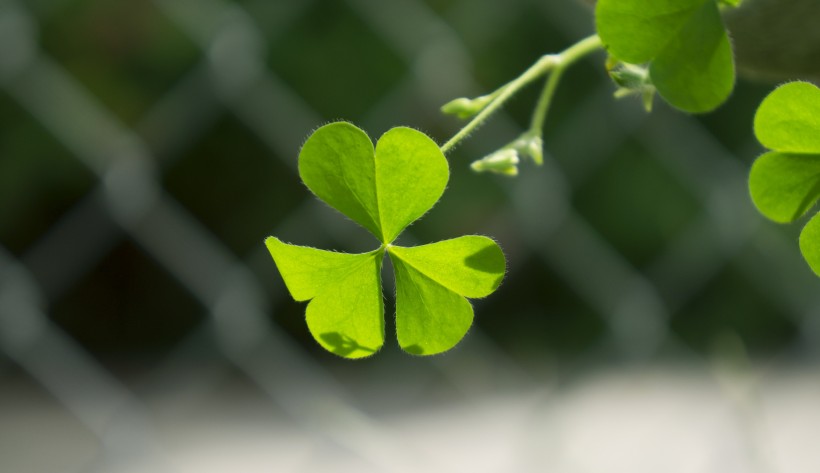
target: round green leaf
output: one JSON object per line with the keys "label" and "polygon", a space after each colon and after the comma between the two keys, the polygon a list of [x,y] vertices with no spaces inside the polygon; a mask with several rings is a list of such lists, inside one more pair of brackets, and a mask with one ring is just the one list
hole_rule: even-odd
{"label": "round green leaf", "polygon": [[793,153],[815,153],[820,154],[820,89],[808,82],[792,82],[780,86],[767,96],[757,110],[754,121],[755,134],[760,142],[766,147],[777,151]]}
{"label": "round green leaf", "polygon": [[694,15],[705,4],[705,0],[598,0],[595,14],[597,31],[610,54],[623,61],[635,64],[648,62],[654,59],[667,45],[677,32],[681,31]]}
{"label": "round green leaf", "polygon": [[815,273],[820,277],[820,214],[816,214],[806,225],[803,229],[800,235],[799,242],[800,248],[804,258]]}
{"label": "round green leaf", "polygon": [[659,94],[669,103],[675,107],[691,113],[699,113],[712,110],[725,101],[733,90],[735,73],[731,46],[720,16],[718,6],[714,0],[599,0],[596,7],[596,23],[599,35],[609,52],[618,59],[630,63],[640,63],[651,62],[649,69],[651,79]]}
{"label": "round green leaf", "polygon": [[732,49],[716,5],[713,0],[708,0],[695,13],[679,32],[671,38],[664,49],[653,60],[649,69],[650,77],[658,92],[666,101],[675,107],[690,113],[701,113],[713,110],[725,101],[734,89],[735,74]]}
{"label": "round green leaf", "polygon": [[808,211],[820,197],[820,155],[790,154],[775,152],[767,152],[755,161],[750,172],[749,185],[752,200],[760,212],[768,218],[776,222],[783,223],[794,221]]}
{"label": "round green leaf", "polygon": [[384,134],[374,149],[370,140],[362,130],[346,122],[338,122],[321,127],[313,133],[302,148],[299,158],[299,169],[301,177],[310,190],[327,203],[363,226],[384,243],[392,242],[403,229],[430,209],[442,195],[449,177],[447,161],[436,143],[419,131],[403,127],[393,128]]}
{"label": "round green leaf", "polygon": [[346,254],[287,244],[273,237],[268,237],[266,244],[292,297],[298,301],[310,300],[306,312],[306,319],[309,330],[318,343],[331,352],[347,358],[359,358],[372,355],[383,345],[384,337],[383,302],[380,277],[383,254],[382,250],[361,254]]}

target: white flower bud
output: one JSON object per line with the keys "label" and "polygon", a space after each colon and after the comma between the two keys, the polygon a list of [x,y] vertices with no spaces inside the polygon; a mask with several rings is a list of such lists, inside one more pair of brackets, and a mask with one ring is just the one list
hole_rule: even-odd
{"label": "white flower bud", "polygon": [[515,176],[519,173],[517,166],[520,161],[517,149],[505,148],[493,153],[479,160],[475,161],[471,164],[471,169],[477,172],[490,172],[510,176]]}

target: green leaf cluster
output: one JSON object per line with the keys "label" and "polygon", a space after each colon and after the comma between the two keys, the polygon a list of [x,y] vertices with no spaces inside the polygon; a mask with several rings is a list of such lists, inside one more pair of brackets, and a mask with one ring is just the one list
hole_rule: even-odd
{"label": "green leaf cluster", "polygon": [[[754,122],[755,133],[759,141],[770,150],[759,157],[750,170],[749,184],[752,200],[761,213],[775,222],[786,223],[794,221],[809,211],[820,197],[820,89],[808,82],[792,82],[781,86],[768,95],[757,110]],[[815,214],[803,229],[800,236],[800,250],[814,272],[820,275],[820,214]]]}
{"label": "green leaf cluster", "polygon": [[715,0],[598,0],[596,7],[596,26],[599,35],[609,53],[617,60],[632,64],[649,63],[649,76],[658,93],[673,106],[690,113],[700,113],[710,111],[725,102],[734,87],[735,75],[732,48],[720,15],[719,7]]}
{"label": "green leaf cluster", "polygon": [[468,298],[484,298],[498,287],[505,273],[506,261],[500,248],[493,240],[482,236],[467,236],[416,247],[402,247],[392,244],[405,228],[429,210],[441,197],[449,178],[448,164],[438,145],[420,131],[403,127],[392,128],[380,138],[375,147],[364,132],[350,123],[338,122],[320,127],[307,140],[299,154],[299,170],[302,180],[316,196],[372,233],[382,245],[376,250],[360,254],[339,253],[284,243],[275,237],[268,237],[266,244],[291,295],[298,301],[310,301],[306,310],[306,321],[311,334],[324,349],[347,358],[361,358],[375,353],[384,343],[384,311],[380,269],[387,253],[395,271],[396,293],[396,328],[399,345],[407,352],[419,355],[436,354],[450,349],[460,341],[471,326],[474,314]]}

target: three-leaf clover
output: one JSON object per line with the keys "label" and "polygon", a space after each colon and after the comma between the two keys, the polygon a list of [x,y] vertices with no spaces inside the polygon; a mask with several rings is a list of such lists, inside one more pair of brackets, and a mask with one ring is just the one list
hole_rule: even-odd
{"label": "three-leaf clover", "polygon": [[659,94],[672,105],[682,110],[693,113],[710,111],[725,101],[733,89],[735,76],[732,49],[715,0],[598,0],[596,7],[596,25],[598,33],[609,53],[620,61],[633,64],[649,63],[649,78]]}
{"label": "three-leaf clover", "polygon": [[268,237],[266,244],[292,297],[298,301],[310,301],[305,312],[309,331],[321,346],[338,355],[349,358],[367,357],[377,351],[384,343],[384,310],[380,274],[385,253],[389,256],[395,272],[396,292],[396,328],[399,345],[411,354],[428,355],[449,350],[461,340],[472,324],[473,310],[468,298],[484,298],[498,287],[505,272],[506,262],[500,247],[492,240],[483,236],[467,236],[416,247],[402,247],[392,244],[405,228],[426,213],[441,198],[449,177],[448,164],[438,145],[423,133],[407,127],[392,128],[380,138],[375,148],[366,133],[347,122],[336,122],[319,128],[308,138],[299,155],[299,172],[303,181],[316,196],[372,233],[382,245],[376,250],[360,254],[346,254],[287,244],[274,237]]}
{"label": "three-leaf clover", "polygon": [[[792,82],[781,86],[768,95],[761,104],[756,113],[754,123],[755,134],[760,142],[771,150],[760,156],[754,163],[750,172],[749,185],[753,202],[761,213],[775,222],[786,223],[796,220],[814,206],[820,196],[820,89],[808,82]],[[820,214],[815,214],[803,229],[800,236],[800,249],[813,271],[820,276]]]}

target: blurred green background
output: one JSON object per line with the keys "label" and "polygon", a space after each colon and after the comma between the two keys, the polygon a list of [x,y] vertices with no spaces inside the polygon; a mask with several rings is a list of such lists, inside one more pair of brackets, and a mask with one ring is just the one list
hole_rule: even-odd
{"label": "blurred green background", "polygon": [[[452,98],[484,94],[515,77],[544,53],[559,51],[594,31],[590,9],[572,0],[402,0],[398,2],[226,0],[193,1],[1,0],[0,5],[0,256],[0,310],[0,374],[10,383],[31,377],[68,406],[73,405],[57,374],[74,355],[96,375],[143,397],[142,385],[174,390],[197,370],[233,362],[235,371],[271,391],[283,406],[327,376],[354,387],[386,383],[407,388],[422,377],[434,392],[466,373],[503,386],[511,371],[549,383],[614,364],[681,363],[707,367],[724,353],[762,363],[814,363],[818,352],[818,282],[799,257],[796,226],[779,227],[758,217],[747,196],[744,177],[760,149],[750,129],[754,110],[773,85],[739,81],[730,101],[713,114],[690,118],[659,103],[648,116],[637,100],[614,101],[600,53],[571,70],[562,81],[545,130],[546,165],[522,164],[518,179],[471,173],[468,164],[508,142],[527,126],[539,86],[527,89],[450,156],[451,182],[440,203],[404,236],[409,244],[474,233],[492,235],[507,252],[509,272],[497,294],[476,303],[476,325],[454,352],[437,359],[415,359],[400,352],[390,331],[383,351],[370,360],[351,363],[323,351],[310,337],[304,322],[304,304],[292,302],[262,242],[270,233],[294,243],[347,251],[370,250],[375,244],[366,233],[314,199],[295,174],[299,146],[315,127],[333,120],[350,120],[375,138],[394,125],[414,126],[442,143],[460,128],[456,119],[440,115],[438,107]],[[389,271],[385,278],[388,330],[394,309]]]}
{"label": "blurred green background", "polygon": [[[311,197],[292,171],[300,142],[319,124],[344,118],[365,127],[374,138],[396,124],[417,127],[442,142],[458,128],[454,119],[438,116],[437,106],[453,97],[490,91],[522,71],[541,54],[560,50],[580,38],[551,25],[551,11],[562,9],[591,32],[589,13],[571,2],[519,3],[428,2],[437,24],[413,24],[413,19],[367,11],[367,3],[241,1],[234,7],[257,29],[201,45],[181,20],[170,9],[201,9],[183,2],[41,1],[26,5],[37,24],[33,35],[41,55],[111,120],[145,140],[160,187],[236,258],[247,259],[260,252],[261,241],[285,220],[304,219],[305,232],[280,233],[291,241],[308,243],[323,226],[302,208]],[[621,131],[619,120],[600,115],[620,113],[643,123],[663,123],[670,112],[661,104],[656,116],[637,117],[636,101],[604,103],[607,84],[598,57],[572,70],[561,86],[546,132],[546,150],[566,179],[566,205],[631,270],[653,282],[651,271],[708,214],[712,189],[699,189],[695,173],[712,174],[717,160],[701,154],[687,163],[687,147],[674,156],[656,157],[634,130]],[[517,128],[524,130],[539,87],[532,87],[507,106],[501,125],[494,123],[451,156],[453,179],[441,204],[412,230],[420,242],[489,229],[516,258],[501,292],[479,305],[478,325],[506,351],[522,356],[578,357],[606,342],[608,315],[590,304],[560,273],[521,245],[521,231],[509,217],[516,180],[469,173],[467,164],[512,138]],[[97,357],[161,357],[202,321],[202,307],[165,268],[125,235],[51,302],[50,318]],[[1,95],[0,241],[9,253],[24,259],[99,186],[95,173],[11,92]],[[766,355],[790,349],[800,342],[800,324],[761,290],[745,268],[756,257],[754,245],[731,241],[733,255],[713,255],[715,268],[678,302],[674,279],[657,288],[662,303],[675,305],[668,313],[669,335],[700,354],[708,350],[717,336],[736,333],[752,352]],[[755,107],[771,86],[741,83],[729,103],[714,114],[697,118],[694,127],[722,153],[737,157],[737,166],[747,166],[756,154],[750,123]],[[289,123],[288,108],[274,101],[257,103],[259,119],[283,122],[288,141],[270,147],[271,136],[258,136],[267,124],[253,125],[220,96],[218,80],[270,80],[243,77],[243,67],[263,67],[284,93],[317,121]],[[303,306],[282,299],[269,315],[312,354],[316,351],[302,321]],[[553,167],[537,168],[527,164],[521,167],[529,186],[549,186]],[[257,275],[269,291],[282,291],[272,265],[254,260]],[[419,45],[397,43],[383,29],[415,29]],[[251,100],[257,83],[242,84],[229,100]],[[70,103],[50,103],[54,110],[82,122],[82,111],[72,112]],[[777,278],[805,278],[807,271],[798,267]],[[73,241],[61,241],[57,252],[72,253]],[[676,116],[662,133],[677,135]],[[96,228],[87,228],[81,237],[94,241]],[[539,244],[557,244],[548,230]],[[163,111],[165,101],[174,101],[179,110]],[[355,235],[362,248],[369,248],[366,235]],[[709,166],[684,173],[678,168],[697,168],[702,160]],[[572,150],[597,144],[588,154]],[[586,267],[577,270],[596,274],[602,268]],[[702,153],[694,142],[686,144],[692,153]],[[730,197],[747,205],[744,194]],[[340,240],[336,249],[351,250]],[[219,47],[241,49],[222,53]],[[793,239],[793,228],[782,231]]]}

